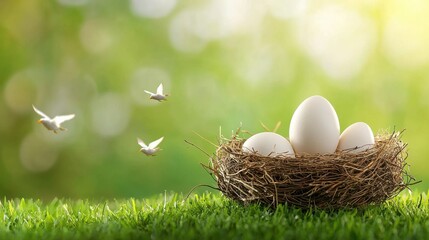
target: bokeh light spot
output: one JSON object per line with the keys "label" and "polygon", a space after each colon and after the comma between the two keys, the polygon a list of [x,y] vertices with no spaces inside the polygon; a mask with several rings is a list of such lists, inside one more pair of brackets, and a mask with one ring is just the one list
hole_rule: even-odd
{"label": "bokeh light spot", "polygon": [[207,4],[195,9],[195,17],[192,29],[196,35],[203,39],[210,40],[214,40],[223,38],[239,32],[243,32],[254,31],[262,20],[265,13],[265,5],[261,3],[244,0],[211,0]]}
{"label": "bokeh light spot", "polygon": [[307,7],[307,0],[269,0],[268,2],[269,8],[271,15],[277,18],[282,19],[287,19],[295,17],[302,15],[305,11]]}
{"label": "bokeh light spot", "polygon": [[374,105],[378,107],[380,111],[391,114],[402,111],[406,108],[409,97],[409,94],[407,90],[407,86],[405,82],[395,78],[395,77],[390,76],[383,79],[381,78],[377,81],[373,82],[372,87],[372,93],[373,101]]}
{"label": "bokeh light spot", "polygon": [[118,135],[122,133],[128,125],[130,116],[130,107],[127,101],[121,95],[114,93],[106,93],[94,99],[91,105],[91,113],[92,117],[91,122],[93,131],[97,133],[102,136],[110,137]]}
{"label": "bokeh light spot", "polygon": [[29,71],[22,71],[13,75],[8,81],[5,87],[4,91],[4,95],[5,101],[8,107],[17,113],[26,113],[24,112],[32,111],[31,106],[36,101],[37,95],[38,90],[34,80]]}
{"label": "bokeh light spot", "polygon": [[20,159],[23,166],[28,170],[34,172],[43,172],[51,169],[54,165],[58,158],[58,150],[53,145],[46,142],[36,134],[28,134],[24,139],[21,144],[20,149]]}
{"label": "bokeh light spot", "polygon": [[100,53],[106,50],[112,45],[113,41],[113,37],[108,27],[104,23],[97,20],[92,19],[84,22],[80,32],[80,39],[82,44],[87,51],[93,53]]}
{"label": "bokeh light spot", "polygon": [[88,0],[58,0],[59,3],[66,6],[71,6],[73,7],[82,6],[88,3]]}
{"label": "bokeh light spot", "polygon": [[174,8],[176,4],[176,0],[131,0],[131,8],[133,12],[137,15],[142,17],[153,18],[161,18],[167,16]]}
{"label": "bokeh light spot", "polygon": [[237,72],[240,77],[253,84],[267,80],[267,78],[272,72],[274,61],[273,53],[270,48],[271,47],[266,46],[262,46],[257,48],[252,48],[244,53],[236,64],[237,64]]}
{"label": "bokeh light spot", "polygon": [[172,20],[170,28],[170,37],[173,47],[180,51],[187,52],[198,52],[203,49],[207,42],[218,40],[238,34],[259,33],[260,26],[266,11],[266,4],[259,2],[255,2],[244,0],[210,0],[198,6],[186,9],[181,12]]}
{"label": "bokeh light spot", "polygon": [[179,51],[193,53],[197,53],[203,50],[206,45],[206,41],[200,38],[194,34],[194,25],[197,20],[196,16],[197,12],[193,10],[185,10],[180,13],[172,20],[170,24],[169,35],[171,43],[174,48]]}

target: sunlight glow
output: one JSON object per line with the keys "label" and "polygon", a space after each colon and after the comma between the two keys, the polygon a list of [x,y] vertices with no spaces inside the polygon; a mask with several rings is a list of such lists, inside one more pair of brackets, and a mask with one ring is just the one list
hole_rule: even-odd
{"label": "sunlight glow", "polygon": [[429,11],[429,2],[425,1],[393,1],[394,4],[390,5],[391,10],[388,15],[387,22],[383,36],[383,47],[388,58],[396,65],[402,67],[410,67],[408,68],[420,67],[429,63],[429,21],[425,20]]}
{"label": "sunlight glow", "polygon": [[314,12],[304,16],[298,20],[296,27],[296,33],[299,41],[311,58],[323,68],[328,75],[334,79],[346,80],[351,78],[360,72],[368,57],[371,53],[375,45],[376,35],[375,26],[371,20],[366,18],[359,13],[341,6],[333,5],[329,5],[320,8]]}
{"label": "sunlight glow", "polygon": [[287,19],[295,17],[302,15],[305,11],[307,7],[307,0],[269,0],[268,2],[270,13],[275,17],[281,19]]}

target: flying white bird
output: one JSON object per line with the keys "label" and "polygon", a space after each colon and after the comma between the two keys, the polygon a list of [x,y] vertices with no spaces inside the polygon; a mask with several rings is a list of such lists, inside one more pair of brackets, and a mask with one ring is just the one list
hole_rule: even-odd
{"label": "flying white bird", "polygon": [[137,138],[137,141],[138,143],[141,147],[140,151],[146,155],[149,156],[154,156],[156,155],[154,154],[160,150],[157,146],[161,143],[164,137],[161,137],[161,138],[157,140],[152,142],[148,145],[147,145],[139,138]]}
{"label": "flying white bird", "polygon": [[51,118],[39,110],[33,105],[33,108],[35,112],[41,116],[43,117],[37,121],[45,126],[47,129],[53,131],[54,133],[58,133],[59,130],[64,131],[68,129],[61,127],[61,124],[66,121],[73,119],[75,116],[75,114],[66,115],[56,116],[53,118]]}
{"label": "flying white bird", "polygon": [[165,98],[169,95],[168,94],[164,94],[163,91],[163,85],[162,83],[158,86],[157,91],[156,93],[149,92],[151,91],[143,90],[148,94],[150,94],[150,99],[153,99],[159,101],[168,100]]}

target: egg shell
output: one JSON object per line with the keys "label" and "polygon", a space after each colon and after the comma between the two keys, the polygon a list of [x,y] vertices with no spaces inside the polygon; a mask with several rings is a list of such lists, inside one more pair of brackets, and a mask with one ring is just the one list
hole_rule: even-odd
{"label": "egg shell", "polygon": [[340,136],[338,147],[338,150],[342,151],[345,150],[356,148],[356,149],[348,151],[351,153],[359,153],[367,150],[368,149],[372,148],[375,142],[374,136],[372,131],[370,127],[366,123],[362,122],[358,122],[353,124],[346,128]]}
{"label": "egg shell", "polygon": [[280,155],[288,156],[290,157],[294,157],[294,151],[291,145],[287,139],[280,135],[273,132],[263,132],[254,135],[249,138],[243,143],[242,148],[243,152],[250,153],[256,153],[263,156],[269,156],[276,157]]}
{"label": "egg shell", "polygon": [[312,96],[304,100],[295,111],[292,117],[289,131],[291,143],[296,153],[323,154],[331,154],[335,152],[339,141],[340,127],[338,117],[335,110],[328,100],[321,96],[315,95],[317,96]]}

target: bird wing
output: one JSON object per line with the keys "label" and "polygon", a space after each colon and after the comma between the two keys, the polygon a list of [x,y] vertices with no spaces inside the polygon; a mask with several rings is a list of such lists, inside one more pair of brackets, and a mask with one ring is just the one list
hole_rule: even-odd
{"label": "bird wing", "polygon": [[163,84],[162,83],[158,86],[157,90],[157,94],[163,95]]}
{"label": "bird wing", "polygon": [[58,125],[66,121],[73,119],[75,116],[75,114],[71,114],[69,115],[65,115],[57,116],[53,119],[55,123],[59,124]]}
{"label": "bird wing", "polygon": [[137,141],[139,145],[143,148],[147,148],[148,146],[143,142],[144,141],[139,138],[137,138]]}
{"label": "bird wing", "polygon": [[161,138],[157,140],[152,142],[149,144],[149,148],[153,149],[157,147],[162,141],[164,137],[161,137]]}
{"label": "bird wing", "polygon": [[39,110],[33,105],[33,108],[36,113],[45,118],[51,119],[50,118],[50,117],[45,114],[41,111]]}
{"label": "bird wing", "polygon": [[146,92],[146,93],[151,95],[155,95],[155,94],[149,91],[145,90],[143,91]]}

